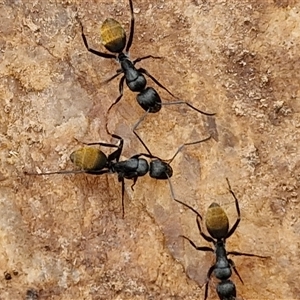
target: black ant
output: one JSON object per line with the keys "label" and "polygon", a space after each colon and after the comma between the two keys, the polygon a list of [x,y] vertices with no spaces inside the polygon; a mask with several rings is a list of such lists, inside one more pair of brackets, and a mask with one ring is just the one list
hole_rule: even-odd
{"label": "black ant", "polygon": [[238,200],[230,186],[229,180],[226,178],[230,192],[234,198],[236,209],[238,216],[236,221],[229,231],[229,220],[224,210],[216,203],[212,203],[209,207],[206,216],[206,227],[210,237],[203,232],[201,226],[202,217],[195,209],[177,199],[174,200],[191,210],[197,215],[196,219],[198,228],[201,236],[207,241],[213,243],[215,249],[205,246],[198,246],[191,240],[185,236],[180,236],[182,237],[190,242],[190,243],[196,250],[212,252],[216,254],[216,260],[215,264],[211,266],[207,273],[207,280],[205,286],[205,291],[204,300],[206,300],[208,296],[208,286],[212,272],[220,281],[217,285],[216,289],[220,300],[236,300],[236,288],[234,283],[229,278],[232,276],[232,268],[242,283],[243,281],[236,268],[233,261],[227,258],[227,255],[248,256],[262,258],[268,258],[270,257],[234,251],[226,251],[225,246],[226,241],[235,231],[241,221],[240,210]]}
{"label": "black ant", "polygon": [[[162,103],[161,98],[154,88],[150,87],[146,87],[147,83],[145,75],[154,81],[158,86],[166,91],[173,97],[177,99],[172,93],[145,69],[142,68],[136,69],[135,64],[143,60],[150,58],[157,59],[162,59],[160,57],[149,55],[138,58],[132,61],[129,58],[128,53],[131,47],[133,41],[135,20],[134,17],[132,0],[129,0],[131,18],[130,27],[130,32],[127,44],[125,30],[119,22],[111,18],[109,18],[104,21],[100,30],[101,39],[104,46],[110,53],[103,52],[90,48],[83,30],[83,26],[80,21],[83,42],[87,50],[92,53],[103,58],[114,59],[120,64],[121,68],[116,71],[116,74],[103,82],[104,84],[111,81],[123,73],[124,74],[119,82],[119,91],[120,93],[116,100],[112,103],[107,112],[108,115],[112,107],[120,101],[123,95],[124,82],[126,79],[126,84],[131,91],[139,93],[136,98],[140,106],[146,111],[145,115],[149,113],[155,113],[160,111],[162,105],[185,104],[200,113],[208,116],[212,116],[216,113],[207,113],[196,108],[186,101],[177,100],[179,101]],[[133,132],[136,134],[135,130],[145,117],[144,115],[133,127]],[[106,129],[109,134],[108,125],[106,123]]]}
{"label": "black ant", "polygon": [[[119,140],[119,145],[99,142],[93,143],[87,143],[88,146],[95,145],[101,145],[99,146],[118,148],[108,156],[99,149],[85,146],[71,153],[70,158],[74,165],[80,168],[79,170],[56,171],[37,173],[25,172],[26,175],[42,175],[63,174],[84,173],[96,175],[100,175],[110,173],[117,173],[119,182],[122,184],[122,212],[124,218],[124,198],[125,186],[124,179],[133,179],[132,190],[138,178],[143,176],[149,173],[150,177],[160,180],[168,180],[173,175],[173,171],[170,165],[179,152],[186,146],[200,143],[209,140],[210,136],[202,140],[183,144],[177,150],[171,159],[167,160],[163,160],[149,153],[142,153],[135,155],[128,159],[123,161],[119,161],[123,148],[124,141],[121,137],[115,134],[110,135]],[[149,158],[151,159],[150,163],[144,158]]]}

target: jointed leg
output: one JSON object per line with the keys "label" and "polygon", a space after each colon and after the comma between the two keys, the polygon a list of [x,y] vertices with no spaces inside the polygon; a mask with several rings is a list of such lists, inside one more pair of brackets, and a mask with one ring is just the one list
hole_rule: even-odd
{"label": "jointed leg", "polygon": [[111,105],[107,111],[106,116],[106,130],[109,135],[112,135],[109,130],[108,127],[108,117],[109,113],[113,106],[117,104],[121,99],[123,95],[123,91],[124,85],[125,76],[124,76],[120,79],[119,86],[119,93],[120,93],[116,100]]}
{"label": "jointed leg", "polygon": [[215,242],[212,237],[209,236],[204,233],[203,232],[201,226],[201,222],[202,218],[200,219],[198,215],[196,219],[197,223],[198,229],[201,236],[207,241],[212,243],[216,243]]}
{"label": "jointed leg", "polygon": [[85,35],[83,30],[83,26],[80,20],[79,23],[81,27],[81,33],[84,44],[87,50],[92,53],[96,55],[104,58],[115,59],[117,58],[116,55],[111,54],[98,51],[93,49],[88,46],[88,43]]}
{"label": "jointed leg", "polygon": [[98,145],[106,147],[110,147],[117,148],[117,150],[116,150],[108,156],[108,161],[112,161],[114,160],[119,161],[120,156],[122,152],[123,146],[124,141],[123,140],[121,137],[115,134],[111,134],[112,137],[116,138],[121,141],[120,142],[119,145],[112,144],[108,143],[98,142],[89,143],[85,143],[83,144],[90,145]]}
{"label": "jointed leg", "polygon": [[240,222],[241,218],[240,214],[240,210],[238,200],[231,188],[228,178],[226,178],[226,179],[230,193],[231,193],[235,200],[235,203],[238,216],[236,221],[225,237],[226,239],[230,237],[235,231]]}
{"label": "jointed leg", "polygon": [[107,84],[108,83],[117,77],[124,72],[120,69],[118,69],[116,73],[117,74],[115,74],[109,78],[105,80],[102,82],[101,81],[101,85]]}
{"label": "jointed leg", "polygon": [[137,181],[138,177],[134,177],[133,180],[133,184],[131,186],[131,190],[134,191],[134,187]]}
{"label": "jointed leg", "polygon": [[228,260],[230,265],[234,271],[237,276],[238,276],[240,280],[244,285],[244,283],[235,266],[234,262],[230,259]]}
{"label": "jointed leg", "polygon": [[189,205],[185,203],[180,200],[178,200],[175,196],[174,190],[170,179],[168,178],[169,185],[172,199],[177,202],[186,207],[192,211],[202,220],[202,218],[200,214],[195,209]]}
{"label": "jointed leg", "polygon": [[239,252],[235,251],[228,251],[227,253],[228,255],[241,256],[253,257],[262,258],[271,258],[268,256],[263,256],[250,253]]}
{"label": "jointed leg", "polygon": [[192,142],[182,144],[177,150],[171,159],[167,160],[165,160],[169,162],[169,164],[172,163],[172,162],[179,152],[181,152],[181,151],[185,146],[198,144],[206,141],[210,139],[212,137],[210,136],[204,139]]}
{"label": "jointed leg", "polygon": [[148,56],[141,57],[134,60],[133,63],[134,65],[139,62],[146,59],[150,58],[157,59],[162,59],[162,57],[153,56],[151,55],[146,55]]}
{"label": "jointed leg", "polygon": [[108,156],[108,161],[111,161],[116,160],[117,163],[119,160],[123,149],[124,141],[121,137],[115,134],[111,134],[112,136],[113,137],[119,140],[120,141],[118,147],[119,148]]}
{"label": "jointed leg", "polygon": [[149,112],[149,110],[144,113],[144,114],[137,122],[133,127],[132,130],[135,135],[144,147],[151,157],[154,157],[149,149],[142,139],[138,134],[136,131],[137,128],[140,124],[145,118]]}
{"label": "jointed leg", "polygon": [[215,265],[211,266],[207,274],[207,278],[205,286],[205,291],[204,300],[206,300],[208,296],[208,286],[210,279],[211,276],[215,268]]}
{"label": "jointed leg", "polygon": [[201,251],[209,252],[213,252],[215,251],[211,248],[206,246],[196,246],[194,242],[185,236],[181,235],[179,236],[185,239],[190,242],[190,243],[196,250]]}
{"label": "jointed leg", "polygon": [[170,94],[172,97],[176,98],[178,97],[176,97],[164,86],[154,77],[146,70],[142,68],[141,68],[139,69],[138,70],[138,71],[146,75],[152,79],[156,84]]}
{"label": "jointed leg", "polygon": [[132,0],[129,0],[130,10],[131,17],[130,28],[130,32],[128,40],[125,51],[126,51],[126,53],[129,51],[133,41],[134,32],[135,18],[134,20],[133,5]]}
{"label": "jointed leg", "polygon": [[124,178],[123,178],[119,181],[121,181],[122,191],[121,190],[122,194],[122,216],[124,219],[125,214],[124,199],[125,185]]}

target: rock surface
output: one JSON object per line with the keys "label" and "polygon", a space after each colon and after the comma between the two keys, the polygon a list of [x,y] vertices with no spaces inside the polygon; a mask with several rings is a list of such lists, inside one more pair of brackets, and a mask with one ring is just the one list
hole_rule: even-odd
{"label": "rock surface", "polygon": [[[0,58],[0,114],[1,118],[0,143],[0,272],[4,273],[0,285],[0,299],[135,299],[203,299],[206,274],[214,259],[212,254],[197,251],[178,235],[187,235],[198,245],[206,245],[199,235],[194,214],[172,200],[167,182],[154,180],[146,176],[138,180],[133,192],[130,188],[131,182],[126,181],[125,219],[121,219],[121,186],[114,175],[94,176],[82,174],[73,175],[27,176],[23,172],[72,169],[68,154],[86,142],[103,141],[115,143],[105,132],[106,110],[118,95],[118,79],[104,85],[100,83],[119,69],[117,62],[90,54],[83,46],[78,18],[82,21],[90,47],[104,51],[99,37],[100,25],[108,16],[119,20],[128,31],[130,18],[128,1],[5,1],[1,3]],[[239,299],[299,299],[299,242],[300,222],[299,218],[300,142],[300,93],[299,84],[300,4],[296,1],[222,1],[164,1],[134,0],[136,30],[130,56],[134,58],[150,54],[162,56],[162,60],[147,59],[138,65],[146,69],[178,97],[203,110],[217,113],[216,117],[205,117],[185,106],[165,106],[158,114],[148,115],[137,130],[154,155],[168,159],[182,143],[198,140],[212,134],[214,138],[203,144],[186,147],[174,160],[172,183],[176,197],[198,209],[203,216],[211,202],[218,202],[226,210],[232,225],[236,217],[234,201],[228,191],[225,178],[228,177],[240,203],[242,219],[237,231],[227,242],[227,249],[271,256],[267,259],[234,257],[234,261],[245,285],[233,274],[232,278],[236,284]],[[136,96],[125,87],[123,99],[112,110],[108,117],[109,129],[125,139],[123,159],[145,151],[130,130],[144,112],[135,101]],[[175,101],[149,79],[148,83],[156,88],[164,101]],[[214,278],[210,283],[209,299],[217,299],[215,288],[217,282]]]}

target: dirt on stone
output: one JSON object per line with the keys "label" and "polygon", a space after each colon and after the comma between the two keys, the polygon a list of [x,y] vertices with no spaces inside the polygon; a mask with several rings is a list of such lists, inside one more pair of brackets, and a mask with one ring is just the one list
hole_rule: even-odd
{"label": "dirt on stone", "polygon": [[[128,1],[107,0],[95,1],[2,1],[0,8],[2,24],[0,31],[0,147],[0,275],[0,299],[88,299],[133,299],[202,299],[208,270],[214,261],[214,254],[197,251],[179,235],[187,236],[200,246],[209,246],[199,234],[194,214],[171,199],[168,181],[158,181],[146,176],[138,180],[132,191],[130,181],[126,181],[125,218],[122,218],[121,186],[115,174],[96,176],[84,174],[41,176],[28,176],[23,173],[56,170],[74,169],[69,159],[70,153],[82,146],[82,142],[98,142],[117,143],[104,131],[107,119],[110,131],[122,136],[125,142],[122,160],[145,150],[132,132],[132,127],[144,113],[136,101],[136,95],[124,85],[124,96],[107,117],[105,113],[119,94],[119,78],[103,84],[120,67],[116,61],[99,57],[88,52],[83,44],[79,19],[83,25],[90,47],[105,52],[100,39],[100,26],[106,18],[114,18],[123,24],[129,36],[130,14]],[[227,177],[239,200],[242,219],[236,231],[225,244],[228,250],[271,256],[267,259],[232,257],[244,283],[233,273],[232,278],[237,288],[238,299],[299,299],[299,246],[300,130],[300,91],[299,87],[300,5],[297,1],[248,1],[134,0],[135,32],[130,54],[131,59],[151,54],[163,59],[146,59],[136,65],[144,68],[177,97],[204,111],[217,113],[214,117],[204,116],[184,105],[164,106],[159,113],[147,115],[137,131],[153,154],[164,159],[171,158],[180,144],[202,139],[211,134],[213,138],[205,143],[185,147],[172,163],[174,174],[171,180],[176,197],[197,209],[203,218],[211,202],[217,202],[226,210],[232,226],[237,217],[234,200],[228,190]],[[163,102],[174,101],[172,97],[148,78],[148,84],[158,90]],[[218,281],[211,276],[208,299],[218,299],[215,288]]]}

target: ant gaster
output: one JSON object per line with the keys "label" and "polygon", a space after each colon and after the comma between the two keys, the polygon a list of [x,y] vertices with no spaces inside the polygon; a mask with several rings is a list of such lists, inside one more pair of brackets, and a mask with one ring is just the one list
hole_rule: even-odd
{"label": "ant gaster", "polygon": [[[146,87],[147,83],[145,75],[154,81],[159,87],[163,89],[173,97],[177,99],[171,92],[145,69],[141,68],[136,69],[135,64],[148,58],[161,59],[160,57],[149,55],[138,58],[132,61],[128,58],[128,53],[132,45],[135,27],[135,23],[132,0],[129,0],[131,18],[130,25],[130,34],[127,42],[125,30],[119,22],[111,18],[106,19],[103,23],[100,30],[101,39],[104,46],[110,53],[103,52],[90,48],[83,30],[83,24],[80,22],[82,38],[85,46],[88,51],[103,58],[114,59],[119,63],[121,68],[117,70],[115,75],[114,75],[102,83],[108,83],[123,73],[124,74],[119,81],[119,95],[116,100],[112,103],[107,112],[108,115],[112,107],[120,101],[123,95],[124,82],[126,79],[126,84],[131,91],[139,93],[136,98],[140,106],[146,111],[145,115],[148,113],[155,113],[159,111],[162,105],[185,104],[200,113],[210,116],[215,115],[215,113],[207,113],[196,108],[186,101],[177,100],[179,101],[162,103],[161,98],[154,88],[150,87]],[[146,116],[144,116],[137,121],[133,128],[134,133],[138,126]],[[106,123],[106,129],[109,134],[108,125]]]}
{"label": "ant gaster", "polygon": [[202,251],[206,251],[215,253],[216,259],[215,264],[211,266],[207,273],[207,280],[205,286],[205,291],[204,300],[206,300],[208,296],[208,286],[212,273],[221,281],[217,285],[216,289],[220,300],[236,300],[236,288],[234,283],[229,278],[232,276],[232,268],[242,283],[243,281],[236,268],[233,261],[227,257],[227,255],[248,256],[262,258],[269,258],[266,256],[262,256],[253,254],[234,251],[226,251],[225,245],[226,241],[235,231],[239,224],[241,219],[240,214],[240,210],[238,200],[231,188],[229,181],[226,177],[229,190],[235,200],[235,204],[237,213],[237,219],[229,231],[229,223],[228,218],[224,210],[216,203],[212,203],[209,207],[206,216],[206,227],[210,236],[207,235],[202,231],[201,224],[202,217],[195,209],[177,199],[174,200],[191,210],[197,215],[196,220],[200,235],[208,242],[213,243],[215,249],[205,246],[198,246],[191,240],[185,236],[180,236],[189,241],[192,246],[197,250]]}
{"label": "ant gaster", "polygon": [[[128,159],[123,161],[119,161],[123,148],[124,141],[121,137],[115,134],[112,134],[113,137],[119,140],[119,145],[100,142],[86,144],[87,146],[81,148],[71,153],[70,158],[74,165],[80,168],[79,170],[52,171],[39,173],[25,172],[26,175],[40,175],[84,173],[99,175],[110,173],[117,173],[119,182],[122,184],[122,212],[124,217],[124,200],[125,184],[124,179],[133,179],[132,190],[139,176],[142,177],[148,173],[151,178],[162,180],[168,180],[174,174],[170,164],[180,151],[186,146],[200,143],[209,140],[210,136],[202,140],[183,144],[177,150],[171,159],[167,160],[163,160],[149,153],[143,153],[137,154]],[[92,147],[88,147],[92,145],[98,145],[107,147],[118,148],[108,156],[99,149]],[[151,159],[150,164],[145,158]]]}

